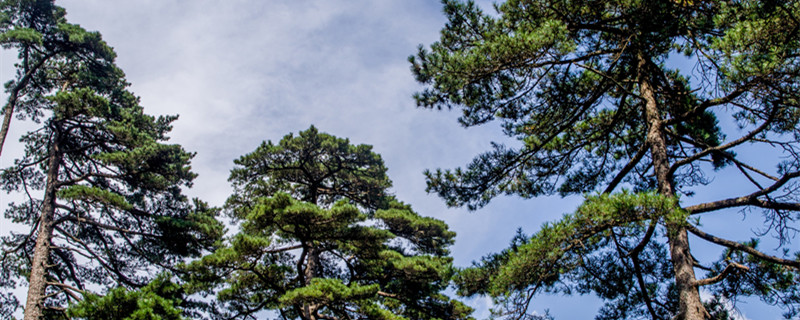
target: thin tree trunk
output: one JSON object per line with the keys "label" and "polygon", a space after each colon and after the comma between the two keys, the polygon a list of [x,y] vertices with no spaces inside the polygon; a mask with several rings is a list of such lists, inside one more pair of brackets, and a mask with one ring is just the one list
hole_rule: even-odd
{"label": "thin tree trunk", "polygon": [[3,119],[2,126],[0,129],[0,155],[2,155],[2,150],[9,130],[11,119],[16,105],[19,89],[18,85],[11,93],[9,96],[8,102],[3,110]]}
{"label": "thin tree trunk", "polygon": [[61,159],[61,153],[59,149],[59,133],[57,128],[54,134],[54,139],[49,154],[47,179],[44,198],[39,220],[38,232],[33,254],[31,272],[29,279],[29,286],[24,314],[24,320],[40,320],[43,314],[44,304],[46,293],[47,272],[49,260],[50,246],[54,225],[55,202],[56,188],[59,166]]}
{"label": "thin tree trunk", "polygon": [[[696,278],[686,229],[681,222],[666,222],[669,248],[675,276],[676,285],[679,295],[679,307],[677,319],[682,320],[704,320],[710,317],[700,299],[699,292],[695,284]],[[654,170],[658,183],[658,189],[660,194],[668,196],[675,196],[675,192],[672,179],[669,173],[669,162],[663,122],[659,110],[654,89],[651,84],[646,71],[649,67],[649,62],[641,51],[638,56],[639,61],[639,83],[641,94],[645,100],[645,113],[648,126],[647,142],[650,146]]]}
{"label": "thin tree trunk", "polygon": [[57,51],[53,51],[44,56],[33,66],[28,69],[24,75],[14,86],[9,93],[8,101],[3,110],[3,120],[2,127],[0,127],[0,155],[2,155],[2,151],[9,129],[11,120],[19,98],[20,93],[29,83],[34,73],[38,71],[49,59],[56,55]]}
{"label": "thin tree trunk", "polygon": [[[305,269],[303,270],[304,276],[304,286],[308,286],[311,284],[311,280],[317,276],[317,271],[319,264],[320,254],[313,241],[309,241],[310,246],[307,252]],[[304,303],[302,309],[304,314],[303,316],[305,320],[318,320],[317,313],[320,305],[313,303]],[[311,186],[308,201],[317,206],[319,185],[316,183]]]}

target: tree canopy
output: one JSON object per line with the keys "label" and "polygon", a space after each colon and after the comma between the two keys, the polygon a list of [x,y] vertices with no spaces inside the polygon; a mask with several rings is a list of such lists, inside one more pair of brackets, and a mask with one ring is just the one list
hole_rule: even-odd
{"label": "tree canopy", "polygon": [[118,287],[110,290],[103,296],[90,293],[86,294],[83,300],[70,306],[65,315],[71,319],[98,320],[183,320],[186,306],[189,302],[187,301],[182,287],[171,281],[168,275],[164,274],[156,278],[145,286],[135,290],[130,290],[124,287]]}
{"label": "tree canopy", "polygon": [[[478,209],[500,194],[514,194],[527,198],[547,195],[593,193],[577,211],[527,237],[517,237],[509,249],[487,257],[459,274],[458,282],[462,295],[489,294],[496,298],[501,316],[526,317],[531,299],[540,292],[593,292],[607,301],[598,318],[704,319],[722,315],[718,300],[754,296],[782,308],[790,318],[800,308],[798,255],[789,244],[799,219],[796,176],[800,175],[798,81],[800,73],[800,1],[742,1],[510,0],[495,6],[496,14],[485,14],[473,1],[446,1],[443,8],[448,19],[439,41],[410,58],[415,78],[427,87],[414,97],[421,108],[461,109],[460,123],[468,127],[499,120],[505,134],[519,141],[510,147],[496,142],[491,151],[478,155],[465,169],[427,171],[428,190],[439,194],[450,205]],[[761,211],[767,232],[753,235],[752,241],[732,241],[705,233],[697,220],[707,212],[731,212],[728,208]],[[711,172],[738,174],[751,191],[705,203],[685,205],[697,189],[712,183]],[[723,248],[722,257],[693,258],[688,233]],[[774,252],[760,251],[758,238],[768,235],[778,237],[779,249]],[[771,150],[755,161],[745,155],[756,147]],[[718,299],[704,304],[698,292],[701,287]]]}
{"label": "tree canopy", "polygon": [[472,310],[440,293],[448,286],[452,270],[448,248],[455,236],[443,221],[420,216],[407,205],[393,199],[386,191],[391,184],[380,156],[372,152],[369,145],[351,145],[348,140],[321,133],[313,127],[296,135],[288,134],[277,145],[267,141],[253,152],[238,159],[230,177],[236,189],[225,208],[235,220],[241,222],[240,231],[228,239],[222,247],[188,266],[190,286],[196,290],[217,293],[217,298],[224,308],[222,318],[256,319],[259,312],[272,309],[282,319],[468,319]]}
{"label": "tree canopy", "polygon": [[254,197],[273,194],[278,191],[289,192],[295,199],[324,206],[328,206],[344,198],[357,205],[373,210],[385,203],[387,189],[392,185],[386,174],[386,169],[380,156],[371,151],[372,147],[368,145],[351,145],[348,140],[321,133],[312,125],[308,130],[300,132],[296,138],[291,133],[275,145],[270,141],[263,142],[255,151],[235,160],[236,167],[232,171],[229,179],[237,190],[229,201],[233,207],[239,197],[245,200]]}
{"label": "tree canopy", "polygon": [[64,67],[70,64],[81,64],[83,68],[99,70],[113,67],[113,62],[116,56],[114,52],[102,39],[98,32],[90,32],[77,25],[68,23],[65,17],[66,12],[63,8],[56,6],[52,0],[5,0],[0,3],[0,45],[5,49],[17,49],[19,62],[15,64],[16,74],[14,79],[4,85],[9,97],[3,108],[3,121],[0,130],[0,154],[5,141],[13,117],[38,119],[44,115],[42,106],[46,104],[45,98],[56,89]]}

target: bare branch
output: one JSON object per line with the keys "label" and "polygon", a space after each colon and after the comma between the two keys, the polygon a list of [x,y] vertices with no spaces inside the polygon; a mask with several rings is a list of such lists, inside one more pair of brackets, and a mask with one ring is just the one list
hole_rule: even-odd
{"label": "bare branch", "polygon": [[649,242],[653,235],[657,225],[657,220],[651,220],[650,224],[643,238],[640,242],[636,247],[629,251],[627,255],[634,256],[638,256]]}
{"label": "bare branch", "polygon": [[114,266],[104,260],[100,255],[96,253],[83,241],[72,235],[61,228],[57,226],[53,228],[63,235],[68,239],[78,244],[82,247],[96,260],[108,271],[113,273],[117,276],[117,280],[126,284],[133,287],[142,287],[144,284],[137,283],[130,279]]}
{"label": "bare branch", "polygon": [[[58,220],[61,221],[71,221],[79,223],[83,223],[87,224],[103,229],[107,230],[114,231],[121,233],[137,235],[146,237],[150,237],[157,238],[158,235],[132,230],[121,228],[114,226],[95,221],[96,220],[80,217],[68,216]],[[62,206],[59,205],[59,207],[64,207]]]}
{"label": "bare branch", "polygon": [[67,185],[73,185],[85,180],[91,177],[98,177],[110,179],[116,179],[121,177],[118,175],[107,174],[99,173],[88,173],[75,178],[65,181],[61,181],[56,185],[59,187]]}
{"label": "bare branch", "polygon": [[747,271],[751,270],[746,266],[733,262],[729,262],[729,263],[722,272],[712,278],[708,278],[694,281],[693,285],[698,287],[701,286],[709,285],[717,283],[723,280],[725,277],[736,269]]}
{"label": "bare branch", "polygon": [[642,144],[636,154],[614,178],[607,186],[603,193],[611,193],[614,189],[631,170],[640,162],[643,157],[647,154],[648,148],[646,144]]}
{"label": "bare branch", "polygon": [[641,96],[628,89],[621,83],[604,72],[590,66],[584,64],[576,63],[575,65],[585,69],[594,73],[614,83],[616,87],[624,91],[628,94],[635,97],[642,99]]}
{"label": "bare branch", "polygon": [[727,158],[736,164],[736,165],[754,172],[764,177],[774,181],[778,181],[780,179],[769,174],[738,160],[738,159],[735,158],[726,154],[725,153],[726,158]]}
{"label": "bare branch", "polygon": [[736,140],[714,147],[708,147],[703,150],[688,157],[675,162],[668,170],[668,176],[672,176],[676,170],[682,166],[695,161],[714,152],[720,152],[731,148],[751,140],[754,137],[761,132],[767,129],[771,123],[771,117],[762,124],[762,125]]}
{"label": "bare branch", "polygon": [[391,298],[395,299],[399,299],[399,296],[395,294],[387,293],[382,291],[378,291],[377,293],[379,296]]}
{"label": "bare branch", "polygon": [[704,232],[691,225],[687,225],[686,227],[689,232],[707,241],[733,249],[739,250],[761,259],[767,261],[800,269],[800,261],[783,259],[763,253],[753,248],[740,243],[720,238],[717,237]]}
{"label": "bare branch", "polygon": [[85,291],[70,285],[58,282],[48,282],[50,281],[46,282],[47,285],[56,286],[62,289],[62,291],[69,295],[73,298],[78,301],[82,300],[82,298],[75,293],[80,293],[84,295]]}
{"label": "bare branch", "polygon": [[785,174],[771,186],[745,196],[733,198],[695,205],[683,208],[692,214],[696,214],[734,207],[745,206],[750,205],[770,209],[783,209],[800,211],[800,203],[784,203],[759,199],[757,197],[766,195],[778,189],[792,179],[800,176],[800,171],[796,171]]}
{"label": "bare branch", "polygon": [[697,115],[711,107],[730,103],[740,96],[748,91],[755,85],[754,81],[748,82],[738,87],[726,95],[721,97],[704,101],[685,113],[671,119],[665,120],[665,126],[669,126],[680,122],[689,117]]}

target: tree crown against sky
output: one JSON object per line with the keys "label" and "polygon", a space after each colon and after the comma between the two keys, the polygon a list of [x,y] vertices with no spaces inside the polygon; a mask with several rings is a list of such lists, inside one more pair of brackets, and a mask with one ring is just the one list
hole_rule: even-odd
{"label": "tree crown against sky", "polygon": [[308,130],[299,132],[297,138],[292,134],[287,135],[276,144],[266,140],[254,151],[234,161],[237,166],[232,171],[229,179],[236,189],[235,195],[229,201],[237,201],[239,195],[246,198],[273,194],[278,191],[289,192],[295,199],[323,206],[329,206],[343,198],[362,207],[373,210],[385,204],[386,190],[392,185],[386,174],[386,169],[380,156],[372,151],[372,145],[351,145],[348,139],[340,138],[320,132],[312,125]]}
{"label": "tree crown against sky", "polygon": [[[29,228],[26,232],[2,236],[2,287],[11,288],[27,282],[28,286],[25,319],[62,316],[67,304],[81,300],[99,286],[122,286],[133,288],[145,286],[157,270],[173,269],[174,264],[187,257],[199,255],[221,235],[223,227],[215,218],[215,212],[198,200],[191,202],[180,189],[189,186],[196,175],[190,169],[191,154],[178,145],[165,143],[175,116],[156,117],[145,114],[138,98],[130,92],[123,73],[114,63],[114,53],[97,32],[89,32],[64,20],[64,11],[49,1],[6,1],[2,3],[6,22],[20,23],[2,31],[5,44],[19,49],[21,62],[17,65],[18,79],[9,84],[11,98],[5,108],[33,118],[40,125],[20,138],[25,148],[14,164],[0,173],[0,186],[6,191],[21,194],[23,200],[9,205],[4,217]],[[16,307],[16,301],[10,293],[2,303],[3,314],[11,314]]]}
{"label": "tree crown against sky", "polygon": [[296,135],[287,135],[277,144],[265,142],[254,151],[238,159],[230,179],[237,188],[225,206],[232,217],[241,223],[241,230],[226,241],[226,245],[187,267],[191,272],[189,282],[196,290],[217,291],[217,299],[225,308],[222,317],[255,318],[260,311],[273,310],[283,319],[350,319],[367,317],[371,319],[468,319],[471,309],[440,293],[448,286],[452,269],[447,247],[452,244],[455,234],[440,220],[420,216],[407,205],[393,199],[387,192],[390,183],[382,159],[367,145],[351,145],[348,140],[321,133],[314,126]]}
{"label": "tree crown against sky", "polygon": [[12,119],[15,115],[20,119],[31,118],[35,121],[44,115],[41,106],[45,104],[44,98],[55,89],[54,85],[65,76],[59,70],[65,64],[81,62],[82,68],[111,71],[116,56],[112,48],[105,43],[98,32],[89,32],[77,25],[68,23],[65,17],[66,11],[49,0],[9,0],[0,2],[0,44],[5,49],[15,49],[18,53],[15,78],[4,85],[9,98],[3,108],[3,122],[0,128],[0,154],[5,143]]}
{"label": "tree crown against sky", "polygon": [[[509,249],[485,258],[458,276],[462,294],[492,294],[507,316],[524,316],[534,294],[547,291],[595,293],[607,301],[598,318],[671,318],[700,319],[719,315],[713,304],[704,307],[697,288],[701,287],[720,300],[754,295],[769,303],[781,306],[790,317],[798,312],[798,256],[791,248],[799,209],[796,177],[800,175],[798,85],[800,62],[800,3],[796,1],[614,1],[510,0],[496,6],[497,15],[487,15],[472,2],[443,1],[448,20],[439,41],[410,58],[416,79],[427,87],[415,96],[419,107],[462,110],[461,124],[468,127],[499,120],[506,134],[520,141],[513,147],[495,143],[492,150],[477,156],[465,169],[427,171],[428,190],[439,194],[450,205],[478,209],[500,194],[515,194],[526,198],[554,194],[604,193],[591,197],[574,213],[544,227],[531,237],[517,236]],[[729,208],[762,211],[768,232],[753,235],[753,241],[736,242],[709,235],[695,222],[703,214]],[[712,183],[715,170],[740,176],[749,190],[710,202],[681,207],[697,190]],[[699,264],[693,259],[688,232],[725,250],[720,258],[702,256]],[[778,237],[779,249],[772,255],[759,251],[757,238],[770,234]],[[746,153],[756,149],[765,156],[755,160]],[[634,191],[607,195],[624,187]],[[695,271],[708,276],[700,280]]]}

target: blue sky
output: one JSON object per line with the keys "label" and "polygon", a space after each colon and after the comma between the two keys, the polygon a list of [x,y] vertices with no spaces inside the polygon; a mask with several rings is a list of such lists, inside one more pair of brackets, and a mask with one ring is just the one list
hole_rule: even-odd
{"label": "blue sky", "polygon": [[[458,235],[452,251],[457,266],[466,266],[483,255],[505,248],[518,227],[533,233],[542,222],[555,219],[575,208],[580,198],[546,198],[523,200],[511,197],[500,198],[477,212],[448,208],[436,196],[425,194],[424,168],[452,168],[466,164],[474,155],[489,148],[489,141],[507,141],[495,124],[465,130],[456,123],[458,112],[440,112],[415,108],[411,95],[420,88],[411,75],[406,57],[415,53],[417,46],[434,42],[445,22],[438,0],[235,0],[221,1],[199,0],[64,0],[56,3],[67,9],[69,21],[100,32],[118,54],[118,62],[149,114],[179,114],[171,139],[197,154],[192,166],[199,175],[188,195],[200,197],[214,205],[221,205],[231,191],[227,178],[234,159],[253,150],[264,140],[278,140],[285,134],[307,129],[312,123],[321,131],[370,145],[384,158],[398,198],[413,205],[418,212],[445,220]],[[601,304],[591,297],[546,297],[534,302],[533,310],[550,309],[557,319],[591,318]],[[10,144],[0,161],[3,168],[11,164],[18,146]],[[9,80],[9,61],[14,55],[4,51],[2,81]],[[479,309],[479,319],[485,314],[486,298],[466,301]],[[10,143],[26,126],[13,123]]]}

